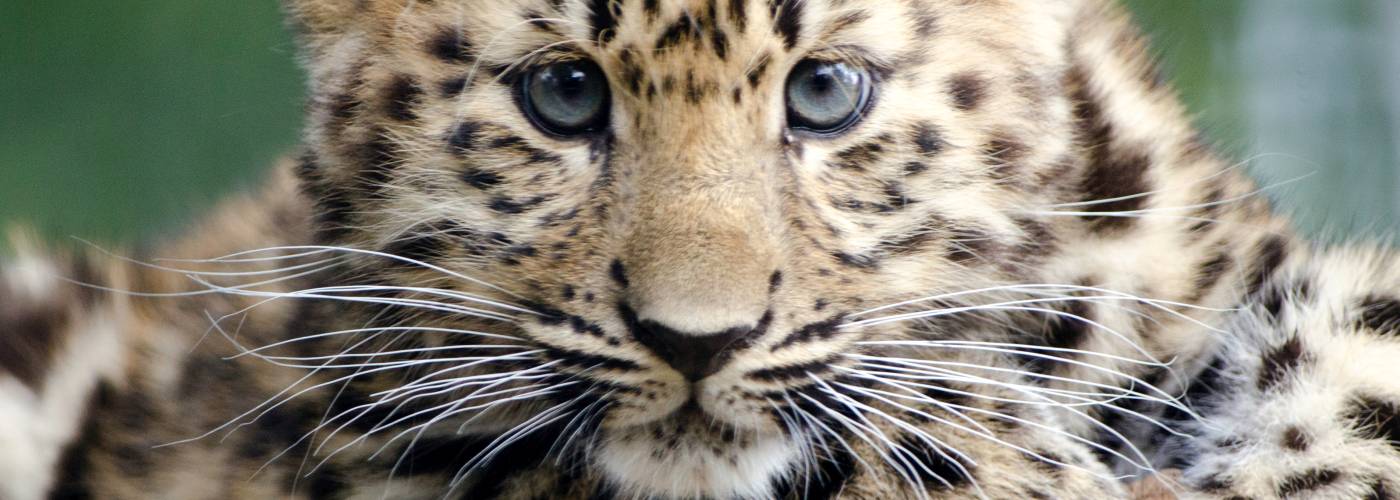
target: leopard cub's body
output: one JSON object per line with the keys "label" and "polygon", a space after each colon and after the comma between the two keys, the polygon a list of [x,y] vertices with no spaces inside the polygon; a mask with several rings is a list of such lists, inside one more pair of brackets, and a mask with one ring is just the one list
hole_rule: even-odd
{"label": "leopard cub's body", "polygon": [[188,236],[126,257],[95,250],[67,257],[24,242],[0,275],[0,498],[67,498],[1104,498],[1173,495],[1210,498],[1388,498],[1400,482],[1400,255],[1375,248],[1318,249],[1298,241],[1243,174],[1212,154],[1155,74],[1127,17],[1101,0],[289,0],[312,79],[309,127],[304,154],[278,169],[259,193],[228,202]]}

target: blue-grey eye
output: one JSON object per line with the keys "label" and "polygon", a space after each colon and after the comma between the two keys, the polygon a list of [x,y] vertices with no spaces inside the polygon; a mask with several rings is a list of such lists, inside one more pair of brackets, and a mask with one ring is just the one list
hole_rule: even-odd
{"label": "blue-grey eye", "polygon": [[575,60],[555,63],[537,68],[525,75],[521,88],[522,104],[526,114],[536,126],[551,134],[568,136],[595,132],[607,126],[610,103],[610,92],[606,78],[601,69],[593,61]]}
{"label": "blue-grey eye", "polygon": [[861,69],[844,63],[815,60],[807,60],[798,64],[790,74],[786,86],[786,95],[789,127],[824,134],[830,134],[842,132],[860,120],[870,98],[872,83],[868,73]]}

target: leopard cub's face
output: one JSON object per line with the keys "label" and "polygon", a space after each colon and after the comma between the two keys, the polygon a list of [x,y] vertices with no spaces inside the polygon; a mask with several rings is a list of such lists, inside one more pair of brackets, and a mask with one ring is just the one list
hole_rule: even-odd
{"label": "leopard cub's face", "polygon": [[462,370],[483,376],[515,374],[518,400],[477,421],[483,431],[542,427],[582,436],[591,446],[582,458],[624,490],[657,495],[761,496],[776,477],[801,466],[803,446],[838,409],[828,393],[849,382],[852,355],[881,349],[861,342],[908,338],[911,326],[858,324],[879,314],[861,312],[900,300],[987,286],[1016,271],[1039,222],[1021,213],[1066,165],[1072,112],[1062,93],[1062,1],[883,0],[554,0],[301,0],[292,6],[305,31],[314,86],[311,139],[314,156],[303,171],[328,242],[412,258],[417,264],[387,266],[378,273],[392,284],[456,290],[455,304],[487,312],[430,321],[510,338],[440,341],[470,344],[496,342],[520,348],[510,362],[475,364]]}

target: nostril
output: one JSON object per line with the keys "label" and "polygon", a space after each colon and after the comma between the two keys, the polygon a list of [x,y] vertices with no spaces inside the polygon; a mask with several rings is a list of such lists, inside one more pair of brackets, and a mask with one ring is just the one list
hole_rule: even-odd
{"label": "nostril", "polygon": [[[739,327],[708,334],[694,334],[681,332],[651,320],[640,320],[629,306],[622,304],[619,309],[631,333],[636,340],[691,381],[699,381],[719,371],[727,362],[734,351],[744,345],[756,329],[751,327]],[[766,325],[767,321],[762,321],[760,325]]]}

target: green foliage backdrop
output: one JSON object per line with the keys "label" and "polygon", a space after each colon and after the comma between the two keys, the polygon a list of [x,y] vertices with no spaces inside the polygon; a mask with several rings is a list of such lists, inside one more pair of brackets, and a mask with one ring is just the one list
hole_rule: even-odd
{"label": "green foliage backdrop", "polygon": [[[148,0],[143,2],[0,0],[0,222],[22,221],[39,227],[48,235],[121,240],[159,234],[194,216],[223,194],[252,185],[271,161],[298,143],[303,87],[293,44],[274,1]],[[1259,139],[1272,121],[1258,119],[1257,110],[1296,104],[1288,98],[1259,104],[1239,47],[1243,34],[1295,35],[1253,25],[1252,8],[1325,9],[1345,31],[1369,29],[1390,0],[1338,0],[1330,3],[1295,0],[1132,0],[1128,1],[1155,40],[1167,70],[1211,137],[1241,159],[1274,146],[1292,157],[1256,161],[1252,168],[1263,177],[1281,181],[1309,171],[1319,174],[1274,193],[1303,217],[1304,227],[1342,226],[1344,231],[1396,228],[1397,155],[1394,104],[1400,76],[1361,55],[1344,62],[1356,77],[1343,82],[1369,94],[1348,100],[1362,104],[1297,120],[1299,129],[1323,137],[1329,147],[1297,151]],[[1277,81],[1271,85],[1306,85],[1322,99],[1339,89],[1315,83],[1320,76],[1299,71],[1295,82]],[[1394,57],[1399,48],[1367,36],[1357,37],[1381,57]]]}

